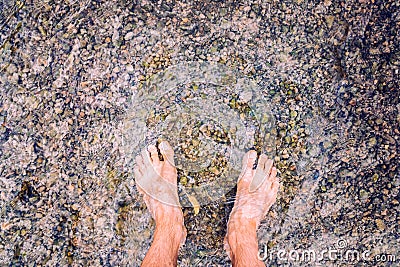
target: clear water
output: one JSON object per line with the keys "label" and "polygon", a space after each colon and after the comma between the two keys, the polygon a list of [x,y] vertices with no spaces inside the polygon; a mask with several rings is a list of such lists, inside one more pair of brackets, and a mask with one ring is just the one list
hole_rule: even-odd
{"label": "clear water", "polygon": [[[79,1],[39,2],[9,1],[0,3],[1,48],[0,67],[0,266],[138,266],[150,245],[154,223],[137,191],[132,170],[135,155],[149,144],[167,140],[174,146],[179,172],[179,194],[189,232],[188,241],[178,257],[180,266],[227,266],[229,262],[222,247],[225,225],[234,197],[232,191],[240,168],[242,155],[251,147],[274,158],[283,185],[276,204],[260,227],[258,235],[261,247],[292,249],[307,248],[319,251],[340,245],[363,252],[367,247],[373,253],[398,254],[398,200],[399,176],[397,164],[381,165],[395,161],[397,155],[384,148],[396,146],[397,138],[392,137],[396,122],[385,121],[388,114],[399,121],[398,89],[384,89],[398,79],[398,50],[374,46],[396,33],[399,16],[396,1],[347,1],[343,3],[328,1],[266,1],[245,5],[216,1],[208,5],[169,8],[168,3],[144,3]],[[187,25],[186,10],[206,9],[202,23]],[[193,197],[200,205],[199,215],[194,216]],[[168,29],[170,14],[176,19],[176,28]],[[198,40],[189,39],[193,32],[200,31]],[[393,129],[375,130],[386,123]],[[164,57],[164,66],[154,59]],[[271,259],[266,263],[287,264]],[[330,261],[322,264],[334,266],[339,263]],[[386,168],[388,176],[377,175]],[[381,141],[388,134],[389,144]],[[157,11],[167,9],[161,16]]]}

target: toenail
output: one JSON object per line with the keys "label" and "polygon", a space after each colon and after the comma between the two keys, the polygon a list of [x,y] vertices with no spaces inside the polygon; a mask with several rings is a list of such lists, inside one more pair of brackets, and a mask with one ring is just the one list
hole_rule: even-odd
{"label": "toenail", "polygon": [[162,141],[160,145],[162,150],[167,150],[168,148],[168,147],[164,141],[163,142]]}

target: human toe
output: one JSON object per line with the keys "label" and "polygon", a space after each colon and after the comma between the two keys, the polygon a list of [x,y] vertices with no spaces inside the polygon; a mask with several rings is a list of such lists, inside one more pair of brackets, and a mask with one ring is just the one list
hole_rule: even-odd
{"label": "human toe", "polygon": [[155,164],[159,164],[159,160],[157,148],[153,145],[149,145],[148,148],[149,154],[150,152],[150,157],[154,165]]}
{"label": "human toe", "polygon": [[166,141],[162,141],[160,144],[160,151],[163,156],[165,161],[167,161],[172,165],[174,165],[174,151],[170,144]]}

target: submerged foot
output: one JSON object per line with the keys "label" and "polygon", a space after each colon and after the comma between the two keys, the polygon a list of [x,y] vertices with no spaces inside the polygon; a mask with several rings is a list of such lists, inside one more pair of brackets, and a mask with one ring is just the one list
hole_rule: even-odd
{"label": "submerged foot", "polygon": [[231,220],[240,219],[247,219],[255,221],[258,225],[259,223],[269,210],[270,207],[275,203],[279,184],[277,177],[276,178],[277,171],[275,167],[273,167],[273,161],[264,154],[260,156],[257,167],[254,171],[253,167],[257,158],[256,152],[252,150],[246,154],[243,160],[243,167],[241,175],[238,180],[236,198],[234,206],[230,216]]}
{"label": "submerged foot", "polygon": [[256,242],[256,229],[263,218],[269,210],[276,200],[279,182],[276,176],[277,172],[272,160],[268,159],[266,155],[262,154],[259,158],[257,167],[254,171],[253,167],[257,158],[257,153],[253,150],[247,153],[244,157],[243,162],[242,172],[239,178],[237,186],[236,200],[229,218],[227,234],[225,238],[225,248],[232,259],[239,242],[243,243],[248,242]]}
{"label": "submerged foot", "polygon": [[157,148],[153,145],[151,145],[139,155],[136,158],[136,165],[134,170],[136,183],[139,190],[143,194],[143,198],[156,223],[156,227],[162,231],[166,231],[169,235],[173,234],[177,236],[182,245],[186,237],[186,229],[184,226],[184,220],[182,211],[179,204],[179,200],[177,190],[177,171],[174,165],[174,151],[168,142],[164,141],[160,143],[159,148],[164,160],[159,159]]}

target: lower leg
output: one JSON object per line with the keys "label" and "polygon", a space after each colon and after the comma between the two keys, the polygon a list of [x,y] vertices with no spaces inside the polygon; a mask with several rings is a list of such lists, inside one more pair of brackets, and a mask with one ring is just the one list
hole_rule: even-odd
{"label": "lower leg", "polygon": [[257,226],[255,221],[245,220],[230,218],[231,222],[228,226],[228,236],[226,241],[230,248],[228,252],[233,266],[265,266],[262,261],[258,260],[258,243],[256,233]]}
{"label": "lower leg", "polygon": [[[156,227],[152,244],[143,261],[141,266],[177,266],[178,251],[181,244],[186,231],[183,226],[183,221],[180,216],[174,216],[174,218],[170,216],[169,218],[164,217],[162,218],[156,219]],[[180,223],[179,220],[182,220]]]}

